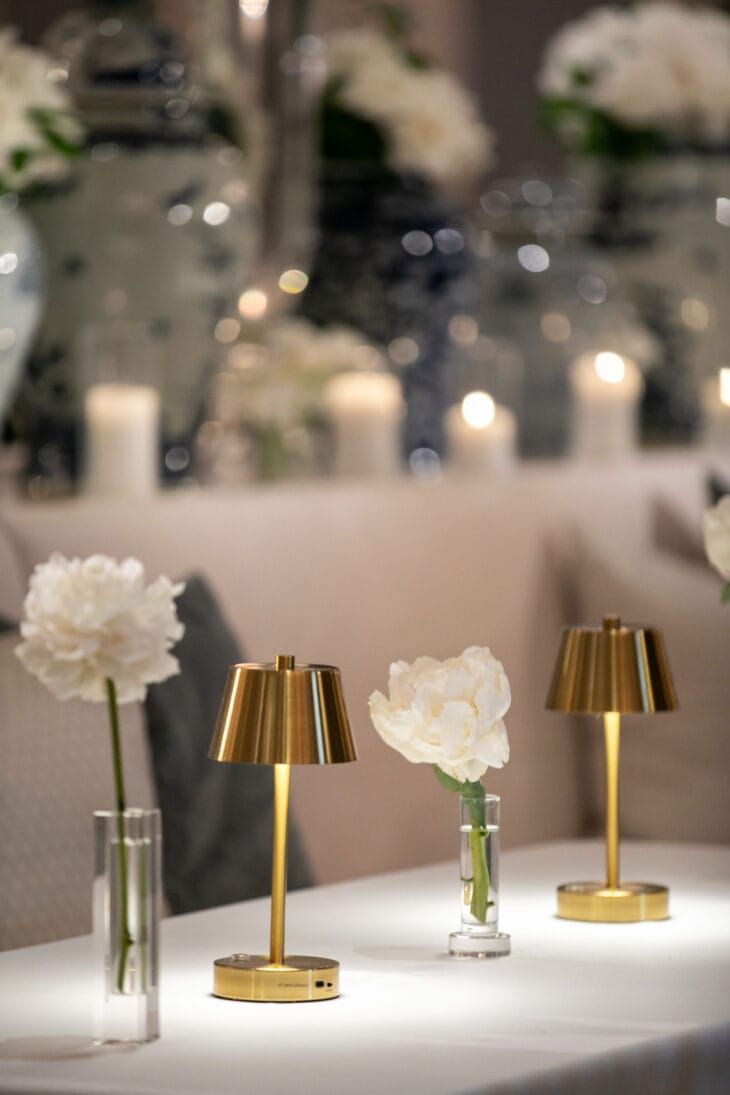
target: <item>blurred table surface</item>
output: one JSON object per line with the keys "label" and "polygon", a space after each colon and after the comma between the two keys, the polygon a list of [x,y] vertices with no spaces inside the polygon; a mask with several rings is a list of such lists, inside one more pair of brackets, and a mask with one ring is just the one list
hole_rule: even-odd
{"label": "blurred table surface", "polygon": [[449,931],[457,927],[459,884],[455,862],[292,893],[288,906],[288,951],[337,957],[342,965],[341,998],[300,1007],[228,1002],[211,996],[212,959],[236,951],[266,948],[269,902],[261,900],[167,920],[163,923],[161,1040],[134,1048],[94,1047],[90,1041],[92,947],[87,937],[0,954],[0,1092],[105,1093],[109,1094],[247,1092],[355,1093],[564,1092],[704,1094],[730,1091],[730,847],[631,843],[623,846],[623,878],[670,884],[670,919],[663,922],[617,925],[565,922],[555,918],[555,883],[601,876],[602,850],[598,841],[574,841],[525,847],[503,854],[501,927],[513,935],[512,957],[490,961],[450,959],[445,953]]}

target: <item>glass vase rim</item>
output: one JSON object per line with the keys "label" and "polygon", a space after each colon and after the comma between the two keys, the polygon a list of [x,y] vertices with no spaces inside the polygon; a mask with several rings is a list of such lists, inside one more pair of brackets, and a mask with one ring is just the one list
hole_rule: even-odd
{"label": "glass vase rim", "polygon": [[[485,790],[479,800],[495,802],[499,803],[501,800],[501,796],[497,794],[492,793]],[[459,792],[460,798],[467,800],[478,797],[469,793]]]}
{"label": "glass vase rim", "polygon": [[136,818],[148,817],[156,815],[161,816],[161,811],[159,807],[126,807],[124,811],[101,809],[96,809],[92,812],[94,817],[105,818],[115,818],[121,816],[128,818]]}

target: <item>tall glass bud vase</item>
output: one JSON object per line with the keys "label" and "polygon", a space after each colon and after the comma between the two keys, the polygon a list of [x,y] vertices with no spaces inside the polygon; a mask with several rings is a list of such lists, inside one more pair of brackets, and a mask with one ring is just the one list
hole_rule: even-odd
{"label": "tall glass bud vase", "polygon": [[499,853],[500,831],[500,796],[485,794],[481,797],[460,795],[461,928],[449,936],[449,953],[459,957],[489,958],[509,955],[511,947],[510,936],[499,931]]}
{"label": "tall glass bud vase", "polygon": [[159,930],[161,883],[161,825],[160,810],[130,809],[123,812],[95,811],[95,872],[93,888],[93,920],[98,984],[95,1023],[95,1040],[100,1043],[141,1043],[159,1038]]}

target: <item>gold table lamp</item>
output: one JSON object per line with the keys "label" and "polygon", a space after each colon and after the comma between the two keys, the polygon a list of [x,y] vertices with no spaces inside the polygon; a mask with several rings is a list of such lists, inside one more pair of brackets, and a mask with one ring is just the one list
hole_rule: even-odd
{"label": "gold table lamp", "polygon": [[333,666],[296,664],[293,655],[278,655],[274,664],[239,664],[231,666],[208,757],[216,761],[274,765],[275,787],[270,943],[269,956],[237,954],[214,961],[214,995],[234,1000],[291,1002],[330,999],[339,995],[339,962],[326,958],[307,956],[285,956],[284,943],[290,765],[295,764],[331,764],[357,760],[356,753],[341,686],[339,670]]}
{"label": "gold table lamp", "polygon": [[622,715],[670,711],[676,708],[677,702],[660,632],[655,629],[623,626],[618,616],[606,616],[600,628],[565,627],[546,705],[548,709],[578,714],[603,715],[606,761],[606,882],[570,882],[558,887],[558,917],[586,921],[627,922],[665,919],[668,915],[668,889],[663,885],[620,881],[618,804],[619,748]]}

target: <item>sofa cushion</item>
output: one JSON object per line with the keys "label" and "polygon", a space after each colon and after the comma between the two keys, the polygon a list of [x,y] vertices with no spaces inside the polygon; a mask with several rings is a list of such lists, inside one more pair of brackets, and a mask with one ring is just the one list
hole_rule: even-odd
{"label": "sofa cushion", "polygon": [[[243,660],[237,644],[206,581],[196,576],[189,580],[176,605],[186,633],[173,651],[180,661],[181,673],[150,687],[145,704],[151,749],[164,829],[163,851],[165,891],[172,913],[184,913],[211,906],[262,896],[270,893],[273,814],[273,780],[271,767],[214,763],[206,758],[229,666]],[[297,826],[290,824],[288,880],[291,889],[311,884],[311,874],[300,844]]]}

